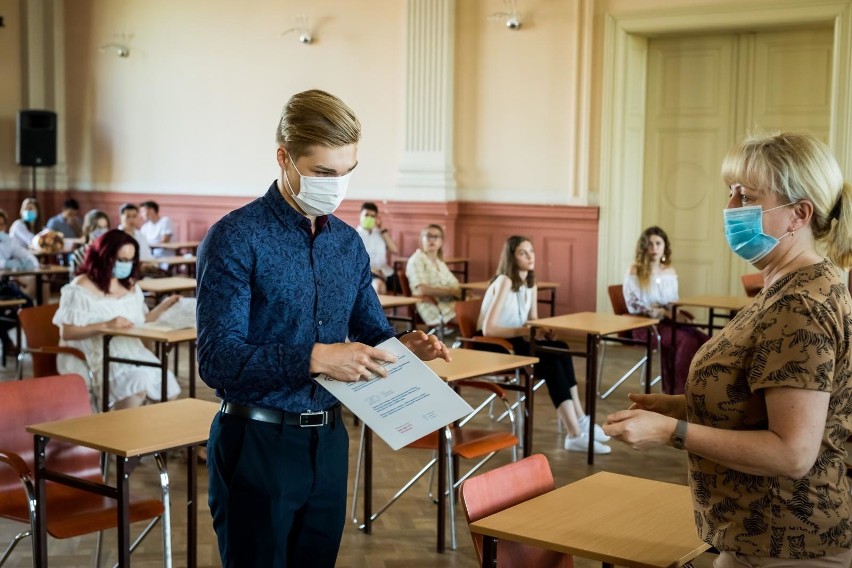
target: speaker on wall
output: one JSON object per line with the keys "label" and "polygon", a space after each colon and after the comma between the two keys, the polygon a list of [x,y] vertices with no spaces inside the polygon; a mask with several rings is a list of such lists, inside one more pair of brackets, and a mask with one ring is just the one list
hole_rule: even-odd
{"label": "speaker on wall", "polygon": [[55,112],[44,110],[20,110],[17,116],[16,162],[18,165],[35,167],[52,166],[56,164],[57,132],[57,116]]}

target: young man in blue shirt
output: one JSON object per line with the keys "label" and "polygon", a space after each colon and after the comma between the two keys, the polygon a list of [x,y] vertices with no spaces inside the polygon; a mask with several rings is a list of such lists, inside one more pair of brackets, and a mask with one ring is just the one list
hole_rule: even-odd
{"label": "young man in blue shirt", "polygon": [[[344,198],[351,173],[356,167],[360,125],[352,110],[336,97],[314,89],[294,95],[284,107],[277,131],[279,177],[262,197],[224,217],[212,227],[198,251],[198,355],[202,379],[223,399],[223,408],[212,424],[208,446],[209,502],[224,567],[334,566],[344,525],[348,461],[348,436],[341,419],[339,402],[312,379],[321,373],[340,381],[355,381],[386,374],[381,364],[395,357],[372,346],[394,335],[371,284],[370,260],[355,230],[331,214]],[[448,349],[435,338],[418,331],[405,334],[399,339],[423,360],[449,357]]]}

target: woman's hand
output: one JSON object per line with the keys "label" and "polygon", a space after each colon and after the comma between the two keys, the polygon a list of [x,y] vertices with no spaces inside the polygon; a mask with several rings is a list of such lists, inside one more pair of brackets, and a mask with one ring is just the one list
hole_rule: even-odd
{"label": "woman's hand", "polygon": [[160,311],[164,311],[175,305],[181,298],[181,296],[177,294],[174,294],[169,296],[162,301],[160,303],[157,307],[163,309]]}
{"label": "woman's hand", "polygon": [[643,410],[632,409],[619,411],[609,415],[603,429],[606,434],[620,441],[637,450],[642,450],[661,445],[667,445],[670,441],[677,423],[676,419],[660,414]]}
{"label": "woman's hand", "polygon": [[686,419],[686,408],[684,395],[646,394],[629,393],[628,398],[632,403],[628,410],[644,410],[660,414],[677,419]]}
{"label": "woman's hand", "polygon": [[121,315],[106,322],[106,328],[109,330],[117,330],[131,328],[135,325],[131,321]]}

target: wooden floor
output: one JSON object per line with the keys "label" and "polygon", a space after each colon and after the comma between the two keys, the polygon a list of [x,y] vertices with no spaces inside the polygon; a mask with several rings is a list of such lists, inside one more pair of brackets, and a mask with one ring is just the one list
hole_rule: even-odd
{"label": "wooden floor", "polygon": [[[457,510],[458,549],[441,554],[436,552],[435,506],[426,499],[426,483],[425,478],[375,522],[372,535],[363,535],[352,522],[347,523],[337,565],[342,568],[384,568],[475,567],[477,563],[462,511]],[[534,451],[548,456],[557,486],[572,482],[598,471],[609,471],[682,484],[686,482],[686,455],[668,447],[638,453],[613,441],[613,454],[597,457],[595,466],[587,466],[584,453],[567,452],[562,449],[563,437],[557,434],[554,410],[546,393],[540,390],[536,395]],[[425,452],[413,450],[392,451],[378,440],[376,446],[374,482],[376,507],[396,491],[425,461]],[[180,456],[170,458],[173,516],[173,545],[175,566],[186,566],[185,513],[185,468]],[[51,540],[49,544],[51,566],[70,568],[93,566],[95,536],[65,540]],[[220,567],[217,548],[206,501],[207,471],[202,465],[199,469],[199,567]],[[634,361],[638,353],[633,347],[608,347],[604,383],[608,384]],[[133,555],[133,565],[141,567],[162,566],[162,540],[156,530]],[[144,462],[133,476],[132,492],[157,495],[158,485],[154,463]],[[609,398],[598,405],[598,423],[602,422],[607,412],[626,407],[626,392],[639,389],[639,378],[632,378]],[[28,539],[20,544],[6,565],[12,567],[31,567],[31,547]],[[0,555],[6,544],[24,526],[0,519]],[[350,463],[350,499],[359,432],[347,414],[351,444]],[[102,565],[112,565],[115,559],[115,535],[105,534],[105,560]],[[695,562],[696,568],[709,568],[712,564],[712,555],[704,555]],[[508,463],[509,452],[494,458],[487,467]],[[576,568],[601,566],[597,563],[575,558]],[[215,401],[213,393],[202,384],[198,396]],[[14,374],[8,367],[0,371],[0,380],[13,380]],[[575,359],[577,376],[584,377],[583,360]],[[565,515],[584,515],[582,510],[566,511]],[[181,372],[185,390],[186,364]],[[134,534],[141,528],[137,524]]]}

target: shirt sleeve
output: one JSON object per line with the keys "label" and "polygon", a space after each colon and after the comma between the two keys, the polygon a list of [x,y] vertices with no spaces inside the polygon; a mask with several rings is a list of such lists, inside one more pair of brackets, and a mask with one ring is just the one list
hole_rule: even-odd
{"label": "shirt sleeve", "polygon": [[762,322],[775,322],[771,325],[760,326],[754,349],[752,365],[749,370],[748,381],[752,391],[774,387],[789,387],[831,392],[832,388],[838,342],[843,338],[843,325],[838,319],[838,313],[827,304],[817,302],[803,294],[790,294],[766,306]]}
{"label": "shirt sleeve", "polygon": [[197,292],[198,356],[200,376],[212,388],[227,391],[231,389],[244,390],[269,391],[279,385],[304,381],[310,373],[310,357],[314,342],[308,339],[300,339],[298,334],[291,335],[286,345],[278,342],[255,344],[249,342],[249,337],[255,256],[248,238],[240,234],[239,228],[221,222],[211,228],[198,250],[197,271]]}
{"label": "shirt sleeve", "polygon": [[651,308],[644,300],[639,285],[638,278],[632,274],[627,274],[623,286],[623,294],[628,310],[631,314],[642,315],[646,315],[650,312]]}
{"label": "shirt sleeve", "polygon": [[173,226],[171,220],[167,217],[163,217],[162,221],[161,236],[173,235]]}
{"label": "shirt sleeve", "polygon": [[428,285],[427,280],[427,268],[424,262],[425,256],[420,254],[413,254],[406,264],[406,274],[412,294],[417,294],[417,287],[423,284]]}

